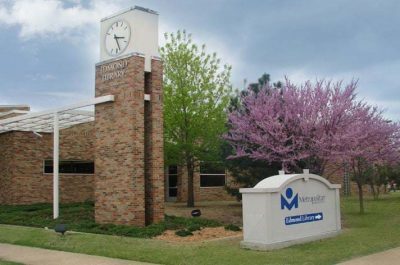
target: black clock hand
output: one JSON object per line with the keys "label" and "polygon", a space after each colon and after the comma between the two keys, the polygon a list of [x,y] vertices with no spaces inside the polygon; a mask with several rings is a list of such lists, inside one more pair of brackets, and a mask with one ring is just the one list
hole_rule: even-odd
{"label": "black clock hand", "polygon": [[126,37],[123,36],[117,36],[115,33],[114,35],[114,39],[122,39]]}
{"label": "black clock hand", "polygon": [[118,40],[118,38],[114,33],[114,38],[117,44],[119,50],[121,50]]}

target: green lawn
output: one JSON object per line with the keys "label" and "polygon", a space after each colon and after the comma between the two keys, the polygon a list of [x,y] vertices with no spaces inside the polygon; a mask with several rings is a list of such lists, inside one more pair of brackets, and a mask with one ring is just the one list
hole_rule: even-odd
{"label": "green lawn", "polygon": [[0,259],[0,265],[24,265],[20,263],[11,262],[9,261],[5,261]]}
{"label": "green lawn", "polygon": [[230,240],[201,243],[188,243],[182,244],[161,242],[156,240],[93,234],[72,234],[62,237],[51,231],[35,228],[0,225],[0,242],[77,252],[119,258],[173,265],[180,264],[197,264],[201,265],[212,264],[250,264],[254,265],[261,264],[332,264],[355,257],[385,250],[394,247],[400,246],[400,194],[391,194],[375,202],[369,198],[366,202],[366,214],[358,215],[358,202],[355,198],[343,199],[342,206],[343,223],[345,227],[342,234],[334,238],[319,241],[268,252],[262,252],[240,249],[238,240]]}

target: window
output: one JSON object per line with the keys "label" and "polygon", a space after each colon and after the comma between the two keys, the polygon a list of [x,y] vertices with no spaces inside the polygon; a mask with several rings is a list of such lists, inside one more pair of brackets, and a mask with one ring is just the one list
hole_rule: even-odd
{"label": "window", "polygon": [[176,198],[177,196],[177,190],[178,172],[178,167],[175,165],[173,165],[168,167],[168,198]]}
{"label": "window", "polygon": [[225,169],[222,163],[218,162],[201,162],[200,165],[200,187],[221,187],[225,186],[226,182]]}
{"label": "window", "polygon": [[[76,160],[60,160],[59,163],[59,173],[66,174],[94,174],[94,162],[92,161]],[[44,163],[44,173],[53,173],[53,160],[45,160]]]}

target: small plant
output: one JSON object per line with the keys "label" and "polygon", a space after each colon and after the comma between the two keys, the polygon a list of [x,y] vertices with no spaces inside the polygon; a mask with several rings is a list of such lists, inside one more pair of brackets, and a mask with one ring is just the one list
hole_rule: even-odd
{"label": "small plant", "polygon": [[187,226],[187,230],[191,232],[192,232],[196,231],[201,230],[201,226],[198,224],[191,224]]}
{"label": "small plant", "polygon": [[239,226],[232,224],[228,224],[230,225],[226,225],[225,228],[224,226],[225,230],[236,231],[241,231],[241,228]]}
{"label": "small plant", "polygon": [[181,229],[183,230],[179,230],[175,232],[176,235],[181,237],[185,237],[193,235],[194,234],[190,231],[185,229]]}

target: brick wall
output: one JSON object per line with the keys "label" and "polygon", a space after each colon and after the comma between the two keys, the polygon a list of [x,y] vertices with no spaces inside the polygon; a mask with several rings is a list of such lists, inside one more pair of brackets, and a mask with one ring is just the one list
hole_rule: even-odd
{"label": "brick wall", "polygon": [[164,164],[163,141],[163,117],[162,98],[163,94],[162,87],[162,75],[163,69],[161,61],[153,59],[151,64],[152,72],[145,75],[145,93],[150,95],[150,101],[145,101],[145,185],[145,200],[146,224],[161,221],[164,217]]}
{"label": "brick wall", "polygon": [[[340,190],[341,195],[345,195],[345,185],[344,180],[345,172],[345,168],[343,165],[331,164],[326,167],[325,173],[326,172],[323,177],[327,178],[331,183],[343,185],[342,186]],[[358,195],[358,188],[356,182],[355,182],[351,180],[351,176],[349,176],[350,179],[350,188],[349,186],[350,191],[350,195]],[[370,185],[365,184],[363,187],[363,193],[367,196],[372,195],[372,192],[369,186]],[[352,173],[348,172],[349,175]]]}
{"label": "brick wall", "polygon": [[[52,182],[53,184],[52,174],[44,174],[43,163],[44,159],[52,159],[52,155],[53,141],[52,134],[46,133],[42,133],[40,137],[30,132],[14,131],[0,134],[0,145],[2,156],[0,156],[0,197],[0,203],[5,204],[26,204],[52,202]],[[77,125],[60,131],[60,160],[94,160],[93,139],[93,123]],[[94,175],[60,174],[60,203],[79,202],[94,199]]]}
{"label": "brick wall", "polygon": [[[137,55],[133,55],[117,61],[107,62],[96,66],[96,97],[106,95],[115,95],[115,101],[113,102],[96,105],[95,111],[96,147],[96,155],[95,162],[96,166],[95,213],[96,222],[103,223],[111,223],[143,226],[147,223],[163,219],[163,193],[164,187],[162,167],[163,163],[162,142],[162,108],[161,93],[162,67],[161,63],[155,60],[152,61],[152,72],[147,83],[147,87],[151,93],[151,105],[147,110],[148,118],[154,121],[146,124],[147,140],[146,150],[153,152],[146,157],[147,164],[145,161],[145,113],[144,92],[145,84],[144,57]],[[123,75],[112,79],[104,78],[105,74],[113,74],[112,66],[119,65],[119,71],[123,71]],[[145,167],[147,172],[145,177]],[[147,190],[147,200],[145,195]]]}
{"label": "brick wall", "polygon": [[25,114],[26,113],[30,111],[30,107],[25,105],[18,105],[14,106],[10,105],[4,105],[0,106],[0,120],[14,117]]}
{"label": "brick wall", "polygon": [[1,105],[0,108],[0,113],[3,112],[8,112],[14,110],[26,111],[30,111],[30,107],[26,105]]}
{"label": "brick wall", "polygon": [[[231,201],[236,200],[236,197],[232,196],[228,194],[224,187],[201,187],[200,182],[200,174],[199,167],[197,166],[194,173],[194,191],[195,201]],[[188,179],[187,175],[187,171],[185,167],[178,167],[178,181],[177,202],[187,202],[187,183]],[[229,172],[226,172],[226,183],[228,186],[232,184],[233,179]],[[168,173],[166,170],[166,174]]]}
{"label": "brick wall", "polygon": [[12,180],[14,165],[15,159],[14,161],[13,142],[13,133],[9,132],[7,133],[0,134],[0,204],[10,204],[12,196]]}
{"label": "brick wall", "polygon": [[331,164],[326,166],[325,173],[323,176],[325,178],[329,181],[334,184],[338,184],[342,185],[341,192],[343,195],[344,189],[344,177],[345,171],[344,173],[344,168],[342,165],[332,164]]}

